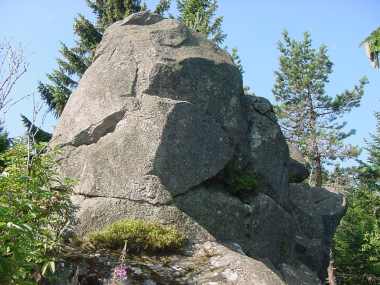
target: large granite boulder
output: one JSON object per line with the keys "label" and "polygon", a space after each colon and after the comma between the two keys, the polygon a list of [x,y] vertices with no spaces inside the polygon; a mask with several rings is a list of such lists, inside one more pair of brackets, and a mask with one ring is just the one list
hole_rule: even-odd
{"label": "large granite boulder", "polygon": [[[343,209],[340,196],[323,189],[310,189],[299,186],[289,187],[290,166],[289,149],[274,115],[272,105],[264,98],[244,95],[241,74],[229,55],[199,34],[190,32],[184,25],[173,19],[164,19],[148,12],[140,12],[109,26],[96,52],[94,61],[83,76],[77,89],[71,96],[55,130],[51,144],[62,146],[62,156],[59,161],[62,175],[78,179],[73,199],[78,208],[75,231],[80,237],[122,218],[150,220],[175,226],[186,234],[190,245],[195,246],[209,242],[216,244],[234,244],[242,250],[221,250],[215,263],[229,264],[232,279],[220,284],[318,284],[317,275],[322,278],[326,265],[326,253]],[[259,265],[264,275],[255,271]]]}

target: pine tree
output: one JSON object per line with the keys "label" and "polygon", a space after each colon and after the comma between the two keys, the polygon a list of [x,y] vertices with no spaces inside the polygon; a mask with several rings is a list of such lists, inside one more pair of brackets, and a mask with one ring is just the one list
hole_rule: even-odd
{"label": "pine tree", "polygon": [[277,110],[279,121],[288,140],[299,146],[308,162],[311,169],[311,184],[318,186],[322,185],[323,166],[337,159],[343,160],[357,156],[359,152],[356,147],[344,144],[344,139],[353,134],[353,130],[347,132],[343,130],[346,124],[338,119],[359,105],[364,92],[364,87],[367,82],[367,78],[362,78],[359,83],[351,90],[347,90],[333,97],[326,94],[325,86],[329,81],[328,77],[332,72],[333,63],[329,59],[326,46],[322,46],[317,49],[313,49],[310,33],[305,33],[302,41],[297,41],[289,37],[288,32],[283,32],[283,40],[279,42],[280,60],[279,70],[275,72],[276,81],[273,90],[276,100],[279,104]]}
{"label": "pine tree", "polygon": [[217,0],[177,0],[177,6],[179,13],[179,19],[188,27],[193,31],[201,33],[208,37],[218,45],[222,45],[226,37],[221,28],[223,20],[222,16],[216,17],[215,15],[218,7]]}
{"label": "pine tree", "polygon": [[131,14],[139,11],[143,9],[140,0],[86,0],[88,5],[92,10],[96,16],[96,23],[94,24],[82,15],[79,15],[74,22],[74,32],[77,37],[76,45],[71,48],[62,43],[60,50],[61,57],[57,60],[58,66],[54,71],[47,75],[49,83],[45,83],[39,82],[38,90],[42,98],[58,118],[62,112],[64,107],[72,92],[77,86],[79,80],[90,65],[93,59],[96,46],[101,41],[104,30],[113,23]]}

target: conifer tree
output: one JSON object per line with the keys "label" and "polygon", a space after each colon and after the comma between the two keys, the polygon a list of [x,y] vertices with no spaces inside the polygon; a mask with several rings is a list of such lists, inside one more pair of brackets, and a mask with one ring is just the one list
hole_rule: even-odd
{"label": "conifer tree", "polygon": [[204,34],[217,44],[220,45],[224,42],[226,35],[222,32],[222,28],[223,16],[216,17],[215,15],[218,7],[217,0],[177,0],[177,6],[179,13],[179,19],[188,27],[193,31],[202,33]]}
{"label": "conifer tree", "polygon": [[353,134],[353,130],[344,132],[345,123],[340,122],[340,117],[359,105],[364,92],[364,87],[367,82],[366,78],[362,78],[352,90],[347,90],[333,97],[326,94],[325,88],[332,70],[333,63],[329,59],[326,46],[322,46],[317,49],[313,49],[310,33],[305,33],[302,41],[297,41],[289,37],[288,32],[283,32],[283,40],[279,42],[280,60],[279,70],[275,72],[276,81],[273,89],[273,93],[278,103],[277,110],[279,121],[288,140],[299,146],[308,162],[311,169],[311,184],[318,186],[322,185],[323,166],[337,159],[342,160],[358,156],[358,148],[344,144],[344,139]]}
{"label": "conifer tree", "polygon": [[334,239],[335,244],[334,249],[334,253],[337,269],[337,275],[342,284],[378,284],[380,281],[380,113],[376,113],[377,125],[375,133],[371,135],[371,140],[367,142],[368,159],[359,166],[359,173],[357,181],[351,188],[348,194],[348,210],[339,227]]}

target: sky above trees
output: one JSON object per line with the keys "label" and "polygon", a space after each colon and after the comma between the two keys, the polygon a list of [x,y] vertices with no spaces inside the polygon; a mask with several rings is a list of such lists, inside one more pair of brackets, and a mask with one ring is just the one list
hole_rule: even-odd
{"label": "sky above trees", "polygon": [[[330,58],[334,65],[327,92],[333,96],[356,83],[358,79],[366,75],[369,81],[361,106],[355,110],[345,118],[348,122],[348,128],[355,128],[358,132],[348,140],[352,143],[363,145],[363,141],[375,128],[375,119],[372,112],[380,110],[380,72],[372,69],[360,44],[370,33],[380,25],[378,14],[380,2],[376,0],[340,0],[332,1],[326,0],[314,1],[294,0],[285,2],[278,0],[256,1],[240,0],[236,1],[226,0],[219,0],[220,9],[216,13],[224,17],[223,29],[227,36],[225,43],[229,49],[238,48],[245,72],[244,77],[245,85],[249,85],[256,95],[265,97],[274,103],[272,92],[274,81],[274,72],[278,67],[279,52],[277,46],[283,30],[287,29],[291,37],[301,39],[305,31],[310,32],[315,46],[322,44],[327,45]],[[35,92],[37,102],[40,98],[36,89],[38,81],[46,81],[46,75],[56,67],[60,40],[70,46],[74,43],[73,30],[73,19],[79,12],[89,18],[94,18],[84,0],[68,0],[62,1],[40,0],[36,1],[20,0],[0,0],[0,38],[6,38],[23,45],[26,56],[30,64],[29,71],[19,82],[14,91],[16,96],[20,97]],[[31,98],[15,106],[6,116],[6,127],[12,137],[21,135],[24,131],[20,117],[21,113],[28,115],[32,112],[33,99]],[[56,122],[53,115],[48,115],[44,121],[43,127],[51,132]],[[148,8],[154,8],[159,0],[147,0]],[[38,123],[43,119],[42,112]]]}

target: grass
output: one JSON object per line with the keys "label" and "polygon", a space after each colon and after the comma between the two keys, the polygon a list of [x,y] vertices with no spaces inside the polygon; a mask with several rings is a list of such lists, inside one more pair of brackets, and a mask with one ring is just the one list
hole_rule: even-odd
{"label": "grass", "polygon": [[114,249],[122,249],[126,241],[127,244],[127,248],[129,252],[137,253],[143,251],[151,253],[154,253],[170,251],[177,251],[185,244],[185,236],[172,226],[164,226],[158,223],[131,219],[125,219],[116,222],[99,231],[89,233],[85,239],[97,248]]}

